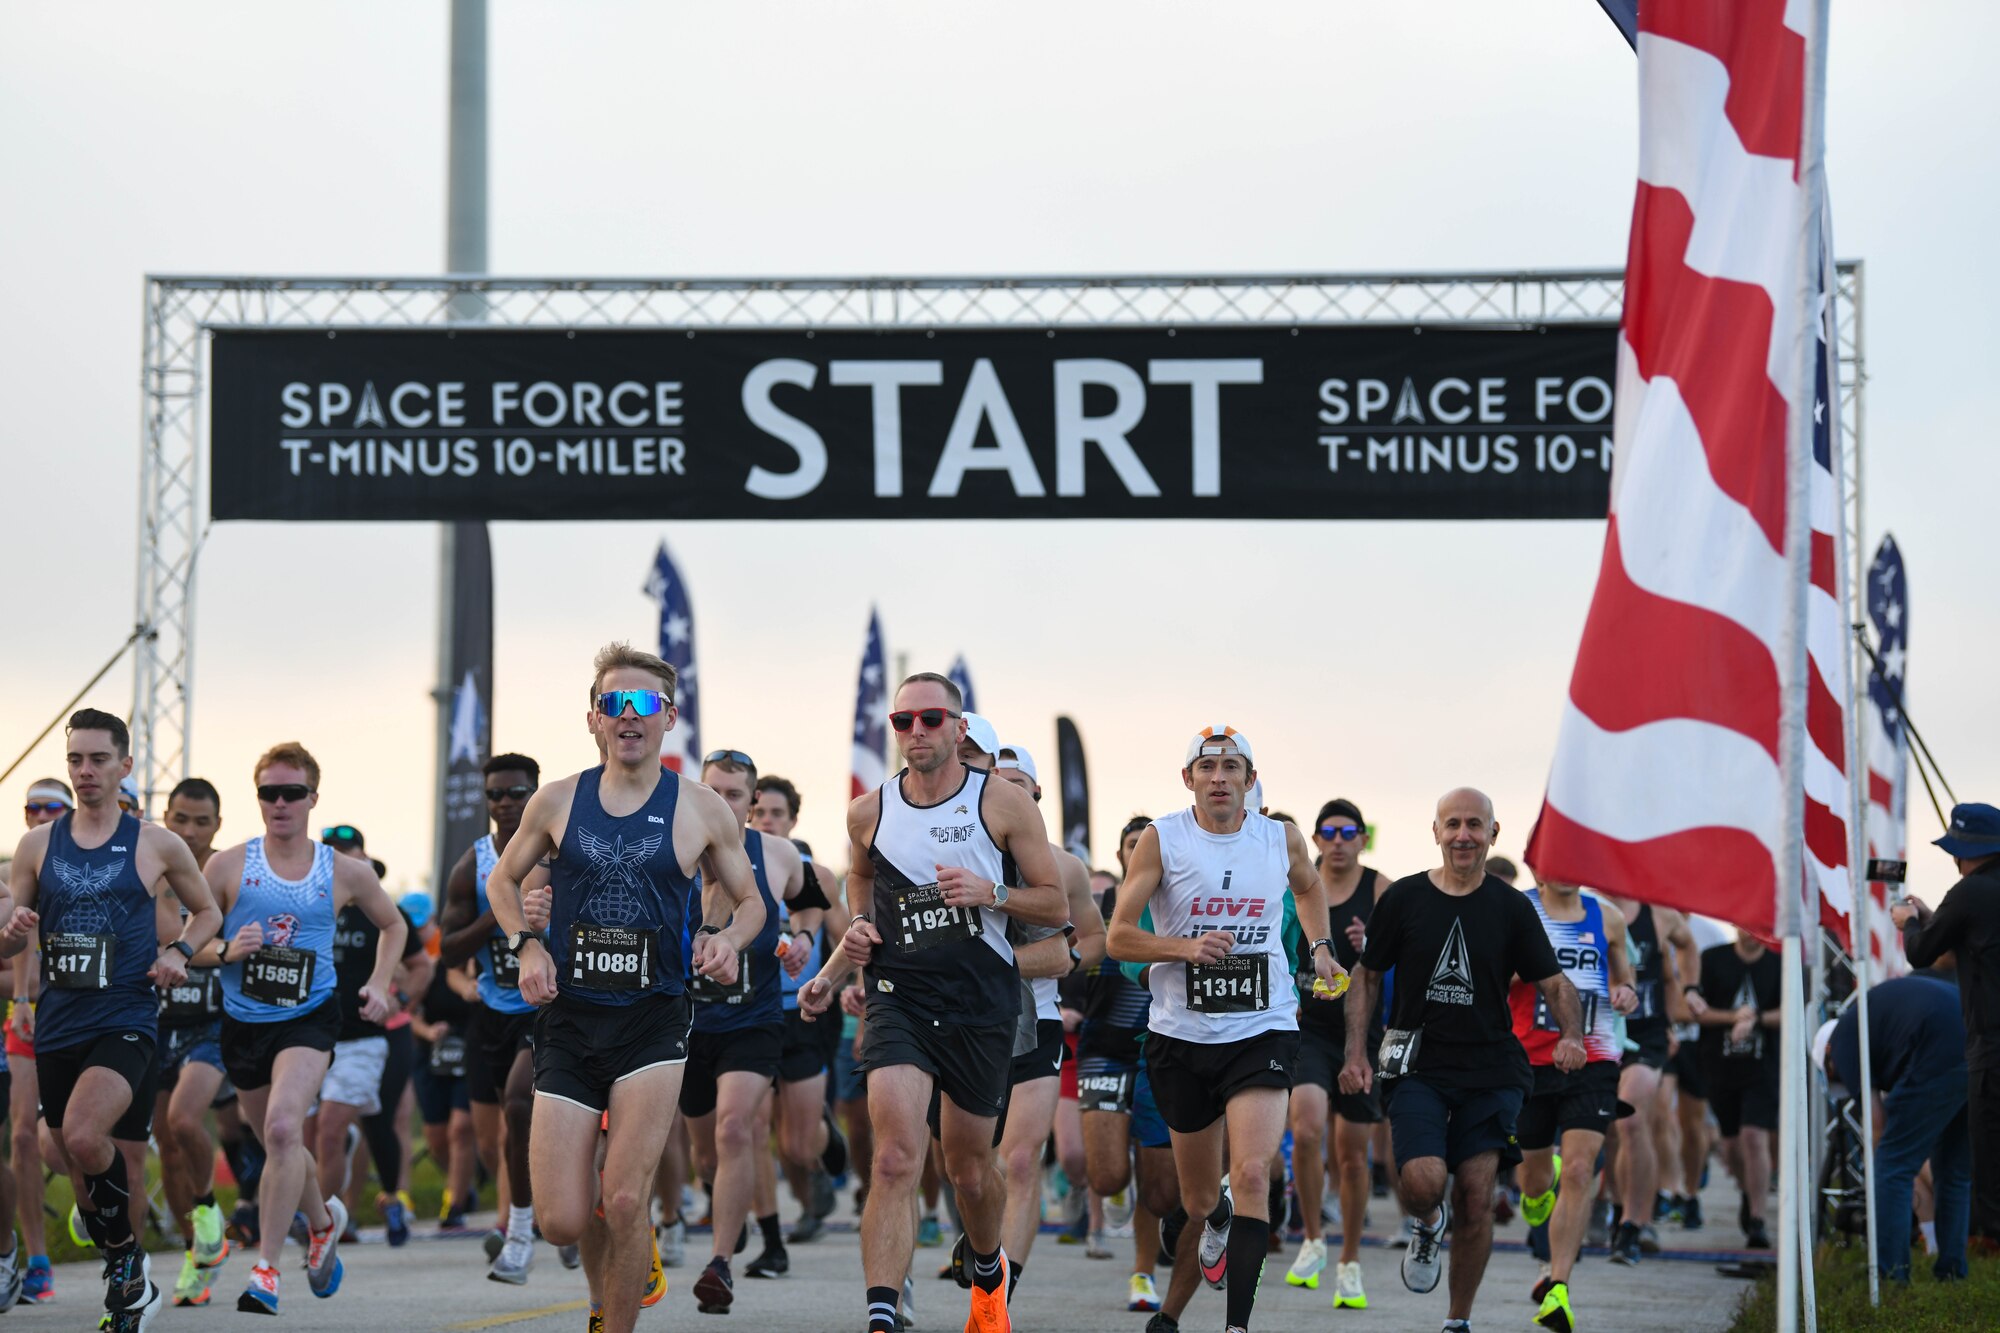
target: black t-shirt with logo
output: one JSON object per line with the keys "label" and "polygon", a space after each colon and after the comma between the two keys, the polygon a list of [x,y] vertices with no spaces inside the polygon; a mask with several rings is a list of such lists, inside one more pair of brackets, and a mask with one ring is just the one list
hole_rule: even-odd
{"label": "black t-shirt with logo", "polygon": [[[337,916],[333,945],[337,992],[341,1007],[342,1020],[337,1039],[343,1041],[383,1035],[385,1031],[383,1025],[367,1022],[361,1017],[359,991],[369,980],[374,970],[380,930],[357,905],[350,904]],[[423,951],[423,943],[410,918],[398,908],[406,927],[405,959]]]}
{"label": "black t-shirt with logo", "polygon": [[[1734,1010],[1750,1003],[1766,1014],[1779,1009],[1782,998],[1782,961],[1776,952],[1766,948],[1754,962],[1745,962],[1730,942],[1709,947],[1701,955],[1700,992],[1710,1010]],[[1778,1080],[1780,1047],[1777,1031],[1765,1028],[1760,1022],[1743,1042],[1732,1041],[1728,1027],[1703,1024],[1699,1038],[1699,1051],[1711,1084],[1728,1088],[1743,1088]]]}
{"label": "black t-shirt with logo", "polygon": [[1535,984],[1559,972],[1557,960],[1537,912],[1525,895],[1490,875],[1469,895],[1453,896],[1434,886],[1427,871],[1395,882],[1375,903],[1360,964],[1378,973],[1396,969],[1390,1027],[1422,1031],[1411,1073],[1440,1088],[1461,1089],[1532,1085],[1526,1054],[1513,1034],[1508,992],[1513,977]]}

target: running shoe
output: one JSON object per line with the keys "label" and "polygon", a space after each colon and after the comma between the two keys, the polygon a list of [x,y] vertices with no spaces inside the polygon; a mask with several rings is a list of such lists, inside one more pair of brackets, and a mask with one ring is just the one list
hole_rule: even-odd
{"label": "running shoe", "polygon": [[1619,1224],[1614,1235],[1609,1257],[1611,1262],[1624,1266],[1637,1266],[1641,1261],[1638,1226],[1630,1221]]}
{"label": "running shoe", "polygon": [[1356,1309],[1367,1309],[1367,1300],[1362,1284],[1361,1267],[1358,1261],[1353,1263],[1343,1262],[1336,1264],[1336,1286],[1332,1304],[1335,1309],[1347,1308]]}
{"label": "running shoe", "polygon": [[73,1242],[80,1248],[94,1248],[96,1243],[84,1226],[79,1208],[73,1205],[68,1221],[68,1231]]}
{"label": "running shoe", "polygon": [[699,1313],[728,1313],[733,1301],[733,1280],[727,1258],[716,1257],[712,1259],[694,1283],[692,1288]]}
{"label": "running shoe", "polygon": [[951,1247],[947,1264],[940,1269],[938,1278],[954,1280],[961,1289],[970,1289],[972,1285],[968,1254],[968,1243],[965,1235],[961,1230]]}
{"label": "running shoe", "polygon": [[462,1209],[449,1209],[441,1216],[438,1226],[438,1234],[448,1236],[463,1235],[468,1229],[468,1214]]}
{"label": "running shoe", "polygon": [[789,1271],[789,1257],[785,1248],[781,1245],[774,1247],[766,1247],[746,1268],[746,1275],[752,1278],[765,1279],[783,1278]]}
{"label": "running shoe", "polygon": [[1171,1267],[1174,1263],[1180,1238],[1190,1220],[1184,1208],[1177,1204],[1173,1212],[1161,1220],[1160,1265]]}
{"label": "running shoe", "polygon": [[1612,1233],[1613,1219],[1613,1206],[1609,1200],[1598,1199],[1592,1203],[1584,1245],[1591,1247],[1605,1247],[1609,1245]]}
{"label": "running shoe", "polygon": [[109,1257],[105,1265],[107,1287],[105,1309],[113,1314],[137,1310],[157,1293],[150,1280],[150,1255],[135,1243],[125,1250]]}
{"label": "running shoe", "polygon": [[1415,1224],[1412,1229],[1412,1240],[1401,1261],[1401,1275],[1407,1289],[1418,1294],[1427,1294],[1436,1288],[1440,1277],[1442,1241],[1449,1224],[1449,1203],[1441,1200],[1437,1220],[1431,1224]]}
{"label": "running shoe", "polygon": [[1671,1219],[1676,1213],[1678,1198],[1667,1191],[1656,1191],[1653,1215],[1653,1222]]}
{"label": "running shoe", "polygon": [[43,1257],[36,1259],[31,1259],[23,1282],[21,1299],[30,1303],[46,1303],[55,1299],[52,1271],[49,1260]]}
{"label": "running shoe", "polygon": [[1554,1283],[1550,1262],[1543,1261],[1539,1266],[1537,1280],[1531,1291],[1530,1302],[1539,1306],[1547,1296]]}
{"label": "running shoe", "polygon": [[1410,1246],[1414,1232],[1415,1223],[1412,1217],[1405,1215],[1402,1219],[1399,1231],[1386,1242],[1387,1247],[1393,1249],[1406,1249]]}
{"label": "running shoe", "polygon": [[896,1314],[897,1327],[899,1332],[916,1328],[915,1289],[912,1275],[907,1275],[903,1281],[899,1303]]}
{"label": "running shoe", "polygon": [[0,1255],[0,1312],[5,1312],[19,1302],[22,1297],[24,1286],[21,1264],[23,1253],[16,1235],[14,1245],[6,1255]]}
{"label": "running shoe", "polygon": [[1179,1333],[1179,1326],[1177,1320],[1162,1311],[1154,1314],[1145,1327],[1144,1333]]}
{"label": "running shoe", "polygon": [[823,1217],[807,1210],[786,1236],[787,1245],[807,1244],[818,1240],[824,1232],[825,1228]]}
{"label": "running shoe", "polygon": [[490,1280],[512,1285],[525,1285],[533,1259],[533,1238],[530,1234],[517,1237],[510,1237],[503,1246],[500,1253],[491,1264],[487,1275]]}
{"label": "running shoe", "polygon": [[601,1306],[593,1304],[590,1309],[586,1325],[587,1333],[605,1333],[605,1328],[603,1312]]}
{"label": "running shoe", "polygon": [[1576,1325],[1570,1302],[1566,1282],[1552,1282],[1533,1320],[1538,1326],[1559,1333],[1575,1333]]}
{"label": "running shoe", "polygon": [[1160,1310],[1160,1299],[1152,1275],[1142,1272],[1135,1272],[1130,1275],[1128,1286],[1128,1312],[1151,1312]]}
{"label": "running shoe", "polygon": [[294,1216],[288,1230],[288,1235],[291,1240],[302,1247],[307,1247],[310,1243],[310,1230],[307,1220],[302,1211],[295,1211]]}
{"label": "running shoe", "polygon": [[935,1216],[925,1216],[920,1220],[917,1231],[916,1244],[919,1248],[937,1248],[943,1244],[941,1225]]}
{"label": "running shoe", "polygon": [[497,1261],[506,1243],[507,1237],[504,1229],[496,1227],[488,1232],[482,1239],[482,1248],[489,1261]]}
{"label": "running shoe", "polygon": [[204,1269],[220,1268],[231,1250],[225,1234],[225,1224],[219,1205],[197,1205],[191,1212],[193,1232],[193,1246],[189,1252],[195,1265]]}
{"label": "running shoe", "polygon": [[410,1237],[409,1212],[400,1198],[396,1196],[384,1196],[378,1203],[384,1223],[387,1242],[393,1248],[399,1248],[407,1243]]}
{"label": "running shoe", "polygon": [[330,1197],[324,1203],[331,1219],[325,1231],[313,1232],[307,1250],[307,1270],[309,1286],[314,1296],[322,1299],[330,1297],[337,1292],[343,1275],[343,1266],[337,1254],[339,1239],[349,1220],[348,1210],[338,1197]]}
{"label": "running shoe", "polygon": [[1545,1225],[1553,1211],[1556,1200],[1556,1191],[1552,1188],[1541,1195],[1532,1195],[1523,1194],[1520,1204],[1520,1213],[1524,1222],[1531,1228]]}
{"label": "running shoe", "polygon": [[1319,1289],[1320,1273],[1326,1268],[1327,1254],[1325,1240],[1318,1238],[1308,1238],[1303,1243],[1285,1278],[1287,1285],[1315,1290]]}
{"label": "running shoe", "polygon": [[827,1130],[827,1145],[821,1156],[821,1166],[829,1177],[840,1177],[846,1173],[849,1165],[849,1148],[846,1138],[830,1106],[823,1108],[823,1115]]}
{"label": "running shoe", "polygon": [[1008,1267],[1007,1257],[1003,1249],[998,1256],[1003,1278],[994,1291],[988,1292],[975,1285],[971,1288],[966,1333],[1011,1333],[1011,1323],[1007,1307],[1008,1292],[1005,1277]]}
{"label": "running shoe", "polygon": [[661,1249],[657,1233],[655,1233],[650,1267],[646,1286],[640,1302],[642,1307],[648,1308],[656,1304],[666,1294],[668,1284],[664,1270]]}
{"label": "running shoe", "polygon": [[1230,1211],[1229,1215],[1219,1229],[1208,1219],[1204,1219],[1198,1255],[1202,1278],[1212,1289],[1222,1290],[1226,1287],[1227,1273],[1227,1245],[1233,1213],[1227,1189],[1221,1194],[1221,1207]]}
{"label": "running shoe", "polygon": [[685,1263],[685,1244],[687,1229],[684,1219],[678,1215],[673,1222],[656,1228],[655,1236],[656,1266],[679,1268]]}
{"label": "running shoe", "polygon": [[1125,1188],[1103,1199],[1103,1216],[1106,1227],[1110,1229],[1121,1227],[1131,1222],[1136,1206],[1136,1189],[1129,1183]]}
{"label": "running shoe", "polygon": [[248,1285],[237,1301],[238,1312],[266,1314],[275,1316],[278,1312],[278,1304],[280,1277],[276,1269],[265,1265],[260,1261],[253,1265]]}
{"label": "running shoe", "polygon": [[575,1270],[581,1266],[580,1246],[576,1244],[570,1244],[559,1247],[558,1252],[559,1263],[567,1270]]}
{"label": "running shoe", "polygon": [[1644,1254],[1657,1255],[1661,1248],[1657,1230],[1652,1224],[1642,1225],[1638,1230],[1638,1243],[1640,1251]]}
{"label": "running shoe", "polygon": [[1691,1195],[1683,1200],[1681,1211],[1682,1228],[1687,1231],[1697,1231],[1703,1229],[1704,1224],[1700,1197]]}
{"label": "running shoe", "polygon": [[815,1217],[823,1218],[832,1214],[837,1207],[838,1199],[832,1176],[822,1168],[816,1168],[810,1174],[811,1212]]}
{"label": "running shoe", "polygon": [[1745,1231],[1745,1249],[1767,1250],[1772,1248],[1772,1242],[1763,1220],[1753,1217]]}
{"label": "running shoe", "polygon": [[108,1328],[113,1333],[143,1333],[165,1305],[165,1298],[158,1287],[147,1281],[143,1300],[136,1308],[115,1312],[108,1312],[100,1323],[100,1328]]}
{"label": "running shoe", "polygon": [[186,1254],[174,1289],[174,1305],[181,1308],[206,1306],[209,1302],[212,1273],[197,1263],[194,1253],[191,1249]]}
{"label": "running shoe", "polygon": [[1090,1259],[1107,1260],[1115,1257],[1102,1229],[1088,1231],[1085,1246],[1085,1256]]}

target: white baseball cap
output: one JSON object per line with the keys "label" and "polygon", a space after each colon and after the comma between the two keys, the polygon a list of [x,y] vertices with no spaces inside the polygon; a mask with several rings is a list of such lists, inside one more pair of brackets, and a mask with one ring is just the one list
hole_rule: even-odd
{"label": "white baseball cap", "polygon": [[1834,1072],[1827,1069],[1827,1054],[1831,1039],[1838,1024],[1838,1020],[1827,1020],[1815,1033],[1811,1041],[1810,1052],[1813,1063],[1831,1076]]}
{"label": "white baseball cap", "polygon": [[970,741],[983,753],[989,755],[995,755],[999,748],[996,731],[991,722],[976,713],[966,712],[963,717],[967,725],[966,739]]}
{"label": "white baseball cap", "polygon": [[1039,778],[1035,762],[1030,752],[1022,746],[1010,744],[1000,746],[997,752],[996,769],[1017,769],[1027,774],[1034,783],[1039,786]]}
{"label": "white baseball cap", "polygon": [[1252,747],[1246,736],[1232,727],[1222,724],[1213,724],[1202,729],[1189,742],[1184,760],[1184,768],[1191,766],[1203,753],[1224,753],[1217,743],[1227,741],[1232,744],[1235,752],[1240,753],[1254,769],[1255,763]]}

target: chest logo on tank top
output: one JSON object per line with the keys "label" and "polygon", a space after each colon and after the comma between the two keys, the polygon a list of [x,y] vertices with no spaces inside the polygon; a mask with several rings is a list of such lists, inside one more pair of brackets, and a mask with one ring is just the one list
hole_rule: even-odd
{"label": "chest logo on tank top", "polygon": [[1472,1005],[1474,1001],[1470,954],[1460,920],[1455,918],[1426,991],[1427,1001],[1451,1004]]}
{"label": "chest logo on tank top", "polygon": [[296,916],[288,913],[278,913],[267,917],[267,943],[280,947],[289,947],[297,935],[302,924]]}
{"label": "chest logo on tank top", "polygon": [[84,934],[102,934],[109,928],[110,909],[103,894],[123,871],[125,863],[120,860],[94,870],[87,867],[76,867],[58,858],[51,858],[52,867],[58,880],[74,898],[64,910],[63,925],[67,931]]}
{"label": "chest logo on tank top", "polygon": [[627,847],[621,835],[608,844],[586,829],[578,831],[578,842],[590,864],[585,899],[592,913],[603,924],[628,927],[638,920],[643,910],[639,892],[642,887],[639,868],[651,860],[665,842],[665,835],[652,835]]}

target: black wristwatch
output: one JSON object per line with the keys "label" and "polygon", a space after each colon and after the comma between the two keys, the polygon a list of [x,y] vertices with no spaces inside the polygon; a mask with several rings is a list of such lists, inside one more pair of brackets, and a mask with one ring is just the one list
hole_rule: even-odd
{"label": "black wristwatch", "polygon": [[1071,962],[1070,972],[1073,974],[1076,970],[1082,966],[1082,961],[1080,953],[1078,949],[1072,945],[1068,950],[1068,954]]}
{"label": "black wristwatch", "polygon": [[164,947],[179,950],[187,961],[192,962],[196,952],[184,939],[175,939]]}
{"label": "black wristwatch", "polygon": [[511,933],[505,937],[505,947],[510,954],[518,957],[520,952],[528,941],[540,939],[536,932],[523,930]]}
{"label": "black wristwatch", "polygon": [[1323,937],[1313,941],[1309,950],[1309,956],[1323,946],[1329,950],[1329,954],[1337,959],[1337,955],[1334,952],[1334,943],[1331,937]]}
{"label": "black wristwatch", "polygon": [[705,923],[696,929],[694,934],[697,938],[704,935],[719,935],[723,933],[721,928]]}

